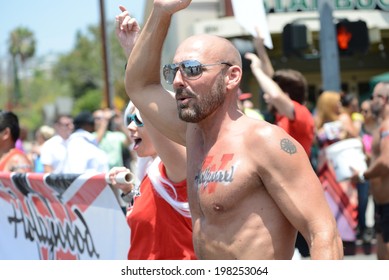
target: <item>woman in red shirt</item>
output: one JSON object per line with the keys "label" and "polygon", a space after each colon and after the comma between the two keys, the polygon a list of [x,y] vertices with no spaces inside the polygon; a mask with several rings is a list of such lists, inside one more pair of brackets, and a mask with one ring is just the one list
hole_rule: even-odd
{"label": "woman in red shirt", "polygon": [[114,179],[119,172],[130,172],[126,167],[114,167],[109,173],[111,185],[124,191],[122,197],[130,203],[127,213],[127,219],[131,232],[131,241],[127,259],[149,259],[153,260],[170,259],[196,259],[192,241],[192,223],[187,199],[186,174],[186,152],[184,147],[173,142],[162,135],[149,123],[142,119],[138,111],[130,103],[127,115],[128,126],[133,142],[133,149],[137,154],[138,158],[137,167],[137,173],[140,183],[138,187],[133,184],[120,184]]}

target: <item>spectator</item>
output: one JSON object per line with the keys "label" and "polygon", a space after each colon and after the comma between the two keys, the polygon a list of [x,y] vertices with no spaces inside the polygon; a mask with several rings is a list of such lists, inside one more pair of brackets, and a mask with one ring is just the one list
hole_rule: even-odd
{"label": "spectator", "polygon": [[41,158],[41,148],[44,143],[48,140],[55,135],[55,129],[47,125],[42,125],[36,130],[35,135],[35,140],[32,145],[30,153],[29,152],[30,159],[33,163],[34,168],[34,172],[39,173],[44,173],[44,166],[41,161],[40,156]]}
{"label": "spectator", "polygon": [[131,142],[128,132],[128,130],[124,127],[122,113],[118,110],[112,110],[108,108],[106,109],[100,109],[93,112],[94,122],[95,120],[95,126],[93,134],[95,137],[100,148],[108,154],[110,168],[117,166],[123,166],[124,164],[122,154],[123,156],[123,149],[127,149]]}
{"label": "spectator", "polygon": [[317,101],[315,118],[316,128],[316,136],[319,148],[318,163],[318,167],[317,171],[322,185],[327,195],[327,200],[331,207],[333,214],[337,221],[337,225],[345,247],[346,254],[351,254],[356,240],[357,214],[358,215],[357,209],[358,201],[356,186],[347,179],[343,181],[337,181],[335,169],[333,164],[327,156],[326,151],[328,147],[333,144],[346,139],[355,138],[356,131],[352,121],[350,115],[342,111],[342,106],[340,100],[340,93],[332,91],[324,91],[319,97]]}
{"label": "spectator", "polygon": [[73,117],[65,114],[57,116],[53,126],[55,131],[55,135],[48,140],[42,145],[41,150],[41,156],[40,160],[44,167],[44,173],[63,173],[64,163],[67,153],[67,141],[74,129]]}
{"label": "spectator", "polygon": [[372,148],[373,132],[378,128],[379,124],[379,115],[377,115],[377,112],[373,112],[372,107],[372,101],[370,100],[366,100],[361,103],[361,113],[363,117],[363,123],[361,127],[361,134],[362,141],[364,145],[364,150],[367,156],[367,157],[368,162],[370,162],[372,155]]}
{"label": "spectator", "polygon": [[351,93],[345,94],[346,93],[341,93],[341,102],[343,110],[343,112],[349,115],[350,116],[355,128],[355,133],[354,133],[356,136],[360,134],[361,127],[363,122],[363,117],[360,111],[359,101],[357,96]]}
{"label": "spectator", "polygon": [[62,173],[70,173],[81,174],[87,172],[109,172],[108,158],[107,154],[103,150],[99,148],[96,140],[92,133],[94,130],[94,119],[92,114],[87,111],[83,111],[74,118],[74,131],[70,136],[66,143],[66,155],[63,166]]}
{"label": "spectator", "polygon": [[[368,205],[371,200],[369,199],[370,195],[370,179],[365,182],[357,182],[358,198],[358,221],[357,238],[363,240],[364,243],[370,243],[374,235],[374,228],[367,225],[367,217],[370,213],[367,212]],[[371,105],[371,100],[366,100],[361,103],[361,114],[363,117],[363,122],[361,126],[360,133],[360,137],[361,137],[367,161],[368,167],[370,164],[372,153],[372,147],[373,133],[377,128],[379,124],[378,115],[372,112]],[[370,220],[374,221],[374,213]]]}
{"label": "spectator", "polygon": [[373,112],[377,113],[380,121],[378,128],[374,130],[372,144],[372,156],[370,164],[367,170],[363,172],[355,169],[352,179],[355,182],[363,182],[370,179],[372,195],[375,203],[375,228],[377,243],[377,258],[381,260],[389,260],[389,171],[389,82],[380,82],[374,87],[371,106]]}
{"label": "spectator", "polygon": [[16,147],[16,142],[20,135],[20,131],[19,120],[17,116],[13,112],[0,110],[0,171],[11,172],[32,172],[32,165],[25,153]]}
{"label": "spectator", "polygon": [[16,148],[22,151],[22,152],[26,152],[24,145],[25,145],[25,141],[27,140],[28,133],[28,129],[25,127],[21,126],[20,128],[20,132],[19,137],[16,141],[15,148]]}
{"label": "spectator", "polygon": [[[262,70],[273,68],[266,65],[262,65],[262,61],[270,61],[269,59],[261,58],[252,53],[248,53],[244,56],[251,61],[251,69],[253,74],[256,78],[264,93],[264,99],[268,106],[268,110],[275,115],[277,125],[284,129],[287,133],[297,140],[304,148],[310,158],[314,137],[314,121],[312,115],[307,108],[303,105],[307,95],[307,83],[305,77],[298,71],[291,69],[283,69],[270,73],[274,73],[272,77]],[[266,52],[260,52],[263,56],[267,56]],[[265,48],[262,44],[260,48]],[[255,41],[261,42],[259,39]]]}
{"label": "spectator", "polygon": [[[128,148],[131,142],[128,131],[124,125],[122,113],[118,110],[112,110],[107,108],[105,109],[98,109],[93,112],[94,123],[95,125],[93,134],[98,144],[99,148],[103,150],[107,154],[109,163],[109,169],[110,169],[116,166],[124,166],[124,154]],[[120,189],[114,188],[113,190],[117,199],[119,202],[124,212],[126,211],[126,203],[121,198],[121,193]]]}

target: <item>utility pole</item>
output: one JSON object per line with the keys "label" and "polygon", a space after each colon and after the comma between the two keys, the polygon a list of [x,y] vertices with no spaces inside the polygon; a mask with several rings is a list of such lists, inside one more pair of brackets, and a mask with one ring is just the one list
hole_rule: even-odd
{"label": "utility pole", "polygon": [[321,67],[322,82],[323,90],[331,90],[335,91],[340,92],[340,84],[341,86],[340,77],[339,56],[336,37],[335,27],[332,14],[333,9],[331,5],[333,1],[327,0],[319,0],[320,28],[320,45]]}
{"label": "utility pole", "polygon": [[107,46],[108,44],[106,36],[106,28],[105,11],[105,7],[104,0],[99,0],[100,6],[100,22],[101,36],[102,48],[103,66],[104,88],[104,95],[105,103],[107,107],[112,109],[113,107],[113,102],[110,77],[110,72],[108,60],[109,55],[108,54],[108,48]]}

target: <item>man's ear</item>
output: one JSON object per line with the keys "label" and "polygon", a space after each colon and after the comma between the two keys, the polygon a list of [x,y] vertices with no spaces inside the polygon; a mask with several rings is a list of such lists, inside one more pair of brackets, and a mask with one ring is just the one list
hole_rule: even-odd
{"label": "man's ear", "polygon": [[232,66],[228,68],[226,75],[226,87],[229,91],[230,90],[233,88],[237,88],[235,87],[239,86],[242,76],[242,70],[239,66],[235,65]]}
{"label": "man's ear", "polygon": [[10,138],[11,137],[10,128],[8,127],[6,128],[2,131],[0,133],[0,137],[2,140],[6,140]]}

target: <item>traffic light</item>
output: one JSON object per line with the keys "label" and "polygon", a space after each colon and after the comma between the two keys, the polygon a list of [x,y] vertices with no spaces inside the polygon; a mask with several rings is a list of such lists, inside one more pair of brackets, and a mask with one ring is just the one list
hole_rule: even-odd
{"label": "traffic light", "polygon": [[308,38],[308,29],[305,24],[297,23],[289,23],[284,26],[282,35],[283,45],[283,49],[284,55],[289,56],[293,54],[300,55],[302,51],[309,47]]}
{"label": "traffic light", "polygon": [[357,52],[364,53],[368,51],[369,45],[369,38],[368,29],[365,21],[354,21],[342,20],[337,23],[336,26],[337,43],[340,54],[353,54]]}

